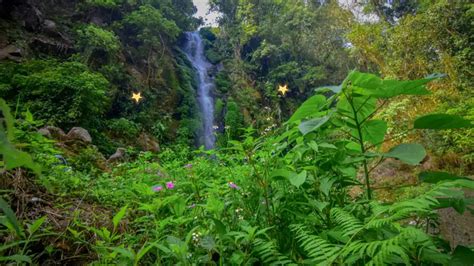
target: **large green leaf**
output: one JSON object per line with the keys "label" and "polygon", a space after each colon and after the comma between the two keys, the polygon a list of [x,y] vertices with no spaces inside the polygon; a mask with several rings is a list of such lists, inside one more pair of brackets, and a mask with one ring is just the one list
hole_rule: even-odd
{"label": "large green leaf", "polygon": [[314,91],[317,92],[331,91],[336,94],[340,92],[341,92],[342,89],[342,85],[337,85],[339,86],[323,86],[315,89]]}
{"label": "large green leaf", "polygon": [[[380,145],[383,141],[385,137],[385,135],[387,131],[387,124],[385,121],[381,120],[371,120],[363,124],[362,128],[363,140],[371,143],[375,145]],[[355,134],[356,137],[358,137],[358,134]]]}
{"label": "large green leaf", "polygon": [[24,167],[28,168],[32,170],[37,174],[41,174],[41,169],[40,165],[36,164],[28,153],[15,149],[10,143],[6,142],[0,142],[0,152],[3,156],[3,160],[5,164],[5,169],[10,170],[19,167]]}
{"label": "large green leaf", "polygon": [[388,98],[400,95],[423,95],[431,93],[424,86],[431,81],[440,77],[441,76],[431,76],[423,79],[402,81],[396,80],[384,80],[372,74],[354,71],[349,74],[348,79],[347,79],[354,88],[354,92],[364,95],[372,96],[378,98]]}
{"label": "large green leaf", "polygon": [[13,146],[12,142],[14,138],[13,134],[14,130],[14,119],[10,112],[10,109],[4,100],[0,98],[0,110],[3,116],[3,120],[7,128],[4,128],[3,124],[0,124],[0,153],[3,157],[4,166],[6,170],[10,170],[19,167],[26,167],[32,170],[37,174],[41,174],[41,169],[39,165],[33,162],[32,157],[27,153],[18,150]]}
{"label": "large green leaf", "polygon": [[297,187],[301,186],[306,180],[307,174],[307,172],[305,171],[300,172],[302,173],[296,174],[298,173],[293,173],[289,176],[289,180],[291,184]]}
{"label": "large green leaf", "polygon": [[323,125],[329,120],[330,116],[328,116],[330,115],[319,118],[315,118],[310,120],[304,121],[298,126],[298,128],[303,135],[305,135],[317,129]]}
{"label": "large green leaf", "polygon": [[419,177],[420,181],[427,183],[437,183],[441,181],[463,179],[471,180],[469,178],[457,176],[450,173],[444,172],[420,172]]}
{"label": "large green leaf", "polygon": [[423,116],[416,119],[414,123],[414,128],[419,129],[449,129],[464,128],[468,128],[473,127],[472,122],[461,117],[457,115],[441,114],[428,114],[430,115]]}
{"label": "large green leaf", "polygon": [[315,95],[306,100],[295,112],[292,116],[288,121],[288,123],[291,123],[302,119],[305,118],[313,116],[326,104],[326,98],[322,95]]}
{"label": "large green leaf", "polygon": [[6,222],[8,222],[12,227],[15,231],[18,236],[24,236],[23,230],[22,229],[19,224],[13,211],[10,207],[8,203],[2,198],[0,196],[0,208],[3,212],[6,217]]}
{"label": "large green leaf", "polygon": [[473,265],[474,251],[473,251],[469,248],[464,246],[458,245],[455,250],[449,263],[449,265],[454,266],[467,266],[467,265],[471,266]]}
{"label": "large green leaf", "polygon": [[423,146],[419,144],[401,144],[393,148],[387,153],[384,154],[384,157],[396,158],[408,164],[412,165],[416,165],[420,163],[425,157],[426,156],[426,152]]}
{"label": "large green leaf", "polygon": [[355,117],[354,111],[356,112],[358,121],[361,122],[369,116],[375,111],[377,102],[376,98],[365,96],[357,96],[359,97],[354,97],[349,100],[345,97],[340,97],[337,106],[337,111],[341,114],[349,119],[344,120],[350,127],[355,127],[355,121],[356,115]]}

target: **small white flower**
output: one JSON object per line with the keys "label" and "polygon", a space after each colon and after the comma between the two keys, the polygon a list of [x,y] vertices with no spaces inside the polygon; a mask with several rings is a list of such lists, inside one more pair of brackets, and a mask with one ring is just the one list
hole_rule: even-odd
{"label": "small white flower", "polygon": [[214,125],[213,128],[215,130],[219,129],[220,128],[216,125]]}

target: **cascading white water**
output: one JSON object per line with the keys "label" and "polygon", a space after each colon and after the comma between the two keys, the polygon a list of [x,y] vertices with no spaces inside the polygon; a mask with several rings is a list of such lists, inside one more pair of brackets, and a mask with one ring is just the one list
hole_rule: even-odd
{"label": "cascading white water", "polygon": [[215,148],[215,138],[213,126],[214,120],[214,101],[212,93],[214,86],[214,80],[210,73],[213,66],[206,58],[204,52],[204,47],[202,39],[199,32],[186,32],[187,41],[184,50],[188,58],[191,62],[197,73],[198,90],[197,93],[203,123],[199,138],[199,145],[204,145],[205,149],[209,150]]}

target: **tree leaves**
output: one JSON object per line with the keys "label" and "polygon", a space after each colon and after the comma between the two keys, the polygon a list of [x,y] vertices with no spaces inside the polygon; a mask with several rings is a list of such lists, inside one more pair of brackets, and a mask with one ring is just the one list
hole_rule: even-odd
{"label": "tree leaves", "polygon": [[384,157],[389,157],[398,159],[408,164],[412,165],[416,165],[420,163],[425,157],[426,156],[426,152],[423,146],[419,144],[401,144],[397,146],[396,146],[389,151],[389,152],[384,154]]}
{"label": "tree leaves", "polygon": [[472,128],[473,126],[472,122],[461,117],[457,115],[441,114],[430,114],[417,118],[414,123],[414,128],[419,129],[446,129],[467,128]]}

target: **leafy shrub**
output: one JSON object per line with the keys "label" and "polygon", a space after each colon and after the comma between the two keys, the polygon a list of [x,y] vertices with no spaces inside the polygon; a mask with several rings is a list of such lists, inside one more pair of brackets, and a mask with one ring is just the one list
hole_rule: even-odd
{"label": "leafy shrub", "polygon": [[77,43],[78,47],[84,52],[85,61],[89,63],[89,62],[97,60],[96,56],[101,56],[101,53],[105,53],[105,58],[104,63],[107,63],[110,59],[116,55],[120,48],[120,43],[117,37],[114,33],[97,26],[92,23],[77,30],[77,36],[78,34]]}
{"label": "leafy shrub", "polygon": [[235,138],[239,136],[240,131],[243,127],[244,126],[243,122],[243,118],[239,107],[235,101],[229,100],[226,105],[226,111],[224,119],[225,125],[228,131],[231,132],[230,135],[231,138]]}
{"label": "leafy shrub", "polygon": [[77,62],[64,62],[36,60],[16,65],[9,64],[1,68],[2,83],[9,84],[10,89],[6,93],[7,100],[16,101],[20,101],[25,109],[27,108],[39,119],[43,119],[49,123],[65,127],[80,125],[84,126],[93,125],[107,109],[107,93],[109,85],[108,81],[100,74],[91,72],[85,65]]}
{"label": "leafy shrub", "polygon": [[[374,75],[352,71],[341,85],[320,89],[299,107],[285,125],[264,137],[257,136],[255,129],[246,129],[240,140],[229,140],[225,149],[214,151],[190,151],[188,145],[165,148],[158,158],[150,153],[140,153],[135,161],[118,164],[109,172],[98,174],[91,187],[88,176],[81,181],[81,175],[64,175],[63,184],[53,175],[50,183],[65,185],[56,189],[61,193],[74,187],[78,188],[74,195],[83,194],[82,198],[100,203],[114,209],[111,226],[92,226],[80,216],[68,230],[68,237],[92,251],[99,264],[139,263],[146,264],[227,264],[250,265],[282,264],[287,265],[308,264],[379,265],[384,263],[395,264],[455,264],[456,260],[468,264],[473,252],[469,247],[459,247],[454,253],[436,231],[437,209],[451,207],[460,213],[471,210],[469,200],[464,195],[466,189],[474,189],[474,182],[469,178],[442,172],[423,172],[418,176],[423,188],[396,202],[379,202],[371,174],[383,160],[391,158],[410,165],[418,165],[426,155],[424,147],[416,143],[405,143],[385,149],[380,145],[387,140],[387,123],[378,116],[380,104],[390,98],[402,95],[423,95],[430,92],[424,87],[437,77],[411,81],[384,80]],[[473,127],[472,122],[456,115],[442,114],[431,114],[416,118],[410,127],[414,130],[450,130]],[[355,187],[361,188],[365,197],[349,196],[349,191]],[[87,157],[94,152],[86,151],[82,164],[87,165]],[[239,113],[237,104],[231,104],[234,115]],[[333,91],[330,97],[319,93],[326,90]],[[79,190],[81,183],[89,189]]]}
{"label": "leafy shrub", "polygon": [[135,31],[138,32],[137,38],[143,42],[146,46],[151,47],[155,47],[161,43],[160,36],[167,37],[168,40],[174,41],[177,37],[180,32],[180,30],[174,21],[168,19],[164,17],[161,11],[157,9],[150,5],[141,5],[138,10],[134,11],[127,16],[124,20],[125,24],[132,26]]}
{"label": "leafy shrub", "polygon": [[121,0],[86,0],[86,5],[91,7],[95,7],[110,8],[116,8],[125,1]]}
{"label": "leafy shrub", "polygon": [[109,120],[108,127],[112,134],[116,137],[123,137],[129,139],[136,139],[138,136],[140,130],[139,125],[125,118],[121,118],[117,119]]}

